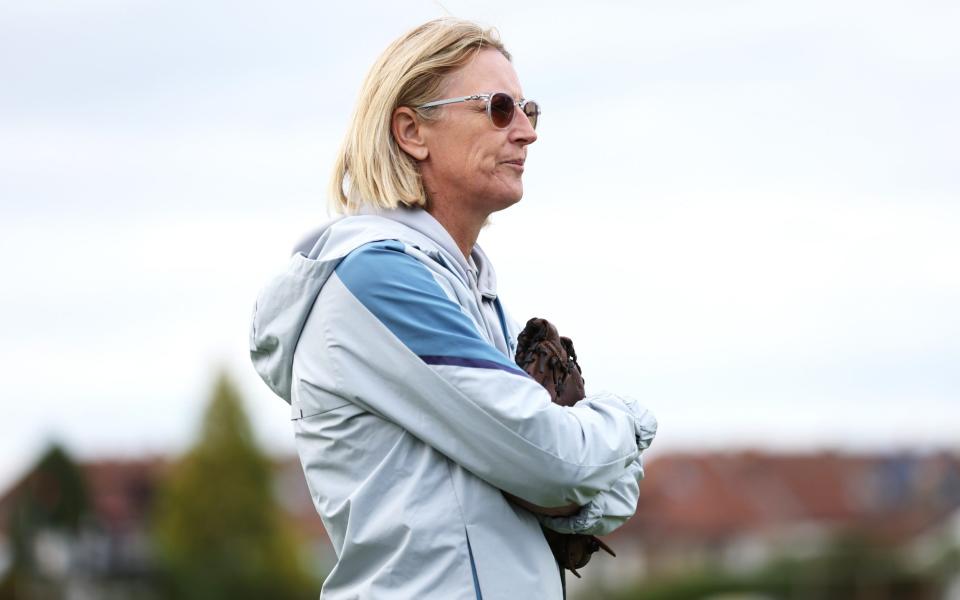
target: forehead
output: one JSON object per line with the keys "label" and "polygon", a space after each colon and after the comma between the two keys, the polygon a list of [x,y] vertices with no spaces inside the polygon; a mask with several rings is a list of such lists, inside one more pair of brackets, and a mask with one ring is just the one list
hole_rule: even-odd
{"label": "forehead", "polygon": [[481,50],[473,55],[466,64],[448,75],[445,85],[446,95],[453,96],[468,95],[478,93],[505,91],[518,98],[523,98],[522,90],[518,77],[511,63],[497,50],[490,48]]}

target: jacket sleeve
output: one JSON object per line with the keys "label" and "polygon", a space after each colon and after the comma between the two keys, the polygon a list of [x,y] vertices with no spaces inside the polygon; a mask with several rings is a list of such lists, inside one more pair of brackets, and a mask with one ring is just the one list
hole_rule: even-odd
{"label": "jacket sleeve", "polygon": [[332,374],[330,392],[394,423],[492,485],[540,506],[584,505],[601,491],[610,489],[629,468],[639,453],[638,443],[649,434],[650,415],[635,402],[610,395],[587,398],[569,409],[552,404],[548,393],[480,335],[477,323],[452,298],[458,293],[433,274],[426,263],[406,253],[403,243],[388,241],[365,245],[344,258],[324,287],[300,336],[322,337],[326,367]]}
{"label": "jacket sleeve", "polygon": [[635,514],[639,495],[639,482],[644,477],[642,455],[635,460],[610,489],[600,493],[583,506],[578,513],[567,517],[557,517],[542,515],[536,515],[543,526],[554,531],[569,534],[607,535],[621,526]]}
{"label": "jacket sleeve", "polygon": [[[641,426],[643,433],[638,442],[641,453],[621,476],[616,480],[611,488],[601,492],[595,496],[575,514],[567,516],[552,516],[536,512],[534,513],[543,526],[559,533],[597,535],[607,535],[621,526],[635,514],[639,497],[639,484],[644,476],[642,453],[652,442],[657,432],[657,422],[653,414],[648,411],[643,414]],[[518,322],[504,309],[505,319],[514,343],[522,328]]]}

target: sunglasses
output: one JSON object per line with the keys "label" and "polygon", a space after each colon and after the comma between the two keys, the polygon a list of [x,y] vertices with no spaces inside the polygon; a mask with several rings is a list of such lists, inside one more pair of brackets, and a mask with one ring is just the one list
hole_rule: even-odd
{"label": "sunglasses", "polygon": [[515,110],[517,106],[529,120],[531,125],[535,129],[541,112],[539,104],[532,100],[521,99],[516,101],[510,94],[501,92],[472,95],[434,101],[415,107],[421,109],[456,103],[478,100],[486,101],[486,112],[494,126],[501,129],[507,128],[511,123],[514,117]]}

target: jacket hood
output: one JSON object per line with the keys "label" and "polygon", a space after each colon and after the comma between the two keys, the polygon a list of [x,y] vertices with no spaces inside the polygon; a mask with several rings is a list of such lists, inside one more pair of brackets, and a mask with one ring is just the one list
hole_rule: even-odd
{"label": "jacket hood", "polygon": [[415,247],[445,265],[466,281],[470,273],[477,277],[480,291],[485,295],[496,296],[496,281],[488,260],[478,245],[473,249],[473,265],[465,259],[448,233],[432,216],[420,209],[397,209],[336,219],[313,232],[297,245],[286,270],[268,283],[258,296],[254,309],[249,337],[249,347],[254,368],[271,390],[290,404],[294,352],[307,319],[319,293],[341,260],[352,251],[365,244],[388,239],[398,240]]}

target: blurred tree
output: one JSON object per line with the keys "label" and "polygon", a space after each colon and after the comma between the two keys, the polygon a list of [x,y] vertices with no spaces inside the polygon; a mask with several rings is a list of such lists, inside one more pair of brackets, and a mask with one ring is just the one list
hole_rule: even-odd
{"label": "blurred tree", "polygon": [[169,595],[176,598],[214,600],[221,598],[240,599],[255,598],[287,599],[317,597],[317,588],[304,569],[297,541],[273,495],[271,463],[256,445],[238,393],[225,376],[221,374],[205,415],[199,439],[161,486],[154,522],[154,536]]}
{"label": "blurred tree", "polygon": [[53,599],[62,595],[64,580],[70,570],[79,530],[87,514],[89,502],[82,472],[61,445],[52,444],[14,491],[7,530],[10,538],[10,566],[0,585],[0,599],[41,597]]}

